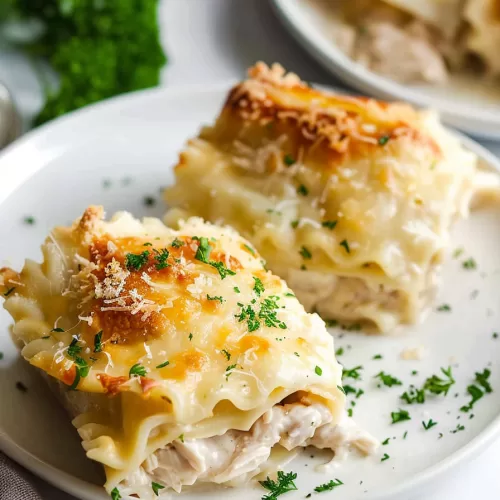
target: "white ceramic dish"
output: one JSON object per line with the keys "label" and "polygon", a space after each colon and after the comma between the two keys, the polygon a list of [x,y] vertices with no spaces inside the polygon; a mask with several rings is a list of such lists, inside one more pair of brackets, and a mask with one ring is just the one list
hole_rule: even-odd
{"label": "white ceramic dish", "polygon": [[306,50],[329,70],[345,82],[363,93],[383,99],[408,101],[418,106],[433,108],[439,110],[445,123],[477,137],[500,140],[500,83],[487,85],[482,78],[453,76],[448,84],[442,87],[427,85],[408,85],[377,75],[351,59],[337,48],[329,31],[331,27],[330,18],[332,14],[321,8],[311,0],[272,0],[275,10],[285,25]]}
{"label": "white ceramic dish", "polygon": [[[451,259],[444,271],[445,284],[438,302],[452,304],[452,312],[434,312],[423,326],[408,329],[393,337],[364,336],[332,329],[345,353],[338,358],[348,368],[363,364],[363,382],[352,384],[365,390],[354,408],[355,419],[383,441],[390,436],[390,444],[381,447],[380,454],[366,459],[354,457],[326,475],[314,471],[314,465],[322,462],[319,452],[306,453],[286,468],[297,472],[299,492],[286,494],[288,500],[301,499],[316,486],[337,477],[344,482],[341,492],[343,499],[422,499],[435,480],[486,447],[500,431],[500,400],[492,394],[477,402],[472,421],[457,409],[467,400],[465,389],[472,382],[475,372],[491,365],[493,385],[497,380],[500,363],[500,339],[492,339],[492,334],[500,325],[500,288],[497,283],[500,270],[500,212],[489,210],[459,224],[454,233],[453,247],[464,246],[465,251],[461,259]],[[196,133],[201,124],[212,121],[224,99],[228,85],[206,88],[162,89],[126,95],[66,116],[25,136],[0,156],[0,264],[20,268],[25,257],[40,258],[39,245],[52,225],[70,223],[90,203],[103,203],[109,213],[125,208],[139,215],[162,215],[164,210],[158,188],[173,181],[172,166],[185,140]],[[36,373],[20,360],[7,332],[10,317],[0,309],[0,350],[5,356],[0,362],[0,449],[37,474],[79,498],[93,500],[108,498],[102,489],[102,474],[98,466],[86,460],[77,436],[68,419]],[[390,412],[405,407],[398,397],[410,383],[422,384],[424,379],[451,363],[457,381],[447,398],[437,397],[423,405],[408,407],[413,420],[391,425]],[[238,490],[210,488],[183,493],[183,500],[246,498],[261,498],[265,493],[258,485]],[[382,370],[404,381],[404,387],[379,388],[373,376]],[[464,139],[465,144],[480,155],[485,164],[500,170],[499,161],[474,142]],[[402,361],[399,356],[403,349],[424,346],[424,355],[421,361]],[[462,261],[471,256],[478,262],[478,271],[463,270]],[[420,422],[431,419],[439,423],[426,432]],[[159,201],[151,207],[144,204],[144,196],[153,196]],[[24,393],[15,387],[19,380],[29,389]],[[36,217],[33,226],[24,222],[25,216]],[[462,422],[466,430],[451,433]],[[375,354],[383,354],[384,360],[372,360]],[[381,462],[384,452],[391,457]]]}

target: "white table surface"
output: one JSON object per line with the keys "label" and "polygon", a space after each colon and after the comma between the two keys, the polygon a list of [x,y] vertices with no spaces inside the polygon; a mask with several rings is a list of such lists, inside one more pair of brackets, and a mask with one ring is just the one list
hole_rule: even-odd
{"label": "white table surface", "polygon": [[[162,0],[160,8],[160,18],[162,33],[162,43],[169,55],[169,62],[162,74],[162,85],[171,86],[217,82],[240,78],[248,67],[259,59],[269,63],[276,61],[301,75],[305,80],[332,85],[340,85],[330,74],[311,59],[283,28],[266,0]],[[498,500],[500,496],[500,439],[481,456],[457,470],[450,479],[438,484],[433,494],[421,500]],[[40,88],[28,63],[20,54],[3,50],[0,54],[0,78],[11,90],[24,117],[32,116],[42,104]],[[33,478],[45,500],[72,500],[72,497],[59,491],[38,478]],[[500,155],[500,144],[483,143],[496,154]]]}

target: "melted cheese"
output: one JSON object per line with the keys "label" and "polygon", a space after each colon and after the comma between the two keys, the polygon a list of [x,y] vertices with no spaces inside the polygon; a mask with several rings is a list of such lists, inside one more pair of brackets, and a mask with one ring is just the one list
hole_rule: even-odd
{"label": "melted cheese", "polygon": [[260,63],[250,70],[250,78],[232,90],[214,126],[204,128],[199,137],[189,141],[176,168],[176,184],[164,192],[171,208],[165,219],[171,224],[192,214],[231,225],[252,242],[266,260],[271,270],[286,279],[308,310],[316,310],[324,316],[349,321],[369,321],[385,332],[400,323],[414,323],[435,294],[437,273],[449,240],[449,229],[456,218],[467,214],[476,176],[476,157],[462,147],[457,139],[445,131],[433,113],[417,111],[406,105],[380,102],[372,99],[331,94],[310,88],[295,75],[287,74],[278,64],[270,68]]}
{"label": "melted cheese", "polygon": [[[15,321],[13,332],[25,359],[65,386],[76,385],[77,392],[67,392],[87,456],[106,466],[108,492],[131,477],[152,454],[182,436],[188,439],[205,439],[232,431],[247,431],[266,412],[291,395],[299,393],[310,402],[322,404],[334,424],[338,421],[344,406],[340,367],[335,360],[333,342],[319,316],[307,314],[282,280],[264,269],[260,255],[232,229],[216,227],[193,217],[176,232],[155,219],[136,220],[126,213],[118,213],[107,223],[100,207],[90,207],[72,227],[56,227],[42,247],[44,259],[41,265],[28,260],[20,273],[7,269],[0,270],[0,293],[6,295],[5,306]],[[83,404],[77,402],[76,394],[84,395]]]}

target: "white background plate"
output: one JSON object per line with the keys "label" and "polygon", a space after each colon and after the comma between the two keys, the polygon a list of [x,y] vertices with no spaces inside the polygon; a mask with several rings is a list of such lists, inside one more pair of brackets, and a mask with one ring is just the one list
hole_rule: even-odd
{"label": "white background plate", "polygon": [[[336,343],[346,351],[338,359],[348,368],[363,364],[363,381],[352,384],[366,390],[354,409],[355,419],[382,440],[392,438],[379,455],[366,459],[353,458],[326,476],[313,471],[314,465],[321,462],[318,453],[306,454],[289,467],[298,472],[300,493],[286,495],[290,500],[302,498],[317,485],[337,477],[345,483],[337,493],[344,499],[421,499],[432,480],[485,447],[500,430],[500,400],[492,394],[477,402],[472,421],[457,409],[468,400],[464,389],[473,381],[474,373],[490,365],[493,384],[497,383],[500,363],[500,339],[493,339],[492,334],[499,326],[500,288],[497,284],[500,270],[500,213],[489,209],[456,226],[452,248],[463,246],[465,251],[461,259],[451,259],[444,271],[445,284],[437,303],[450,303],[453,312],[432,313],[423,326],[406,330],[393,337],[368,337],[346,332]],[[215,86],[202,89],[165,89],[132,94],[71,114],[28,135],[0,156],[0,265],[21,266],[24,257],[40,258],[39,246],[51,227],[57,224],[68,224],[91,203],[103,203],[109,213],[125,208],[139,215],[162,215],[164,207],[159,197],[159,188],[173,181],[171,168],[186,138],[196,134],[201,124],[211,122],[221,106],[228,86]],[[98,467],[85,459],[76,434],[64,413],[33,371],[20,361],[7,333],[10,318],[4,310],[0,312],[0,349],[5,354],[0,366],[0,448],[33,471],[78,497],[90,500],[106,498],[101,488],[91,483],[102,481]],[[410,383],[421,384],[424,379],[451,363],[457,381],[447,398],[437,397],[424,405],[408,407],[412,421],[390,425],[390,412],[405,407],[397,398]],[[185,493],[184,499],[228,499],[240,494],[249,499],[262,497],[263,491],[258,487],[236,493],[233,489]],[[404,387],[378,388],[373,378],[381,369],[403,380]],[[424,346],[424,358],[420,361],[402,361],[399,356],[403,349]],[[498,169],[498,160],[474,143],[466,141],[468,145],[481,154],[486,162]],[[478,262],[478,271],[465,271],[461,262],[471,256]],[[421,422],[431,418],[439,424],[427,432]],[[158,201],[154,207],[145,207],[144,196],[154,196]],[[14,388],[17,380],[29,387],[25,394]],[[23,222],[24,216],[35,216],[36,224],[28,225]],[[452,434],[458,424],[464,424],[465,430]],[[372,360],[374,354],[383,354],[384,360]],[[383,452],[391,457],[381,463]]]}
{"label": "white background plate", "polygon": [[452,76],[448,84],[442,87],[422,84],[416,85],[401,84],[373,73],[347,56],[336,46],[331,33],[331,10],[319,7],[313,0],[272,0],[276,11],[290,31],[306,50],[329,70],[345,82],[364,93],[386,99],[406,100],[416,105],[438,109],[446,123],[478,137],[500,140],[500,81],[489,85],[479,76],[472,77]]}

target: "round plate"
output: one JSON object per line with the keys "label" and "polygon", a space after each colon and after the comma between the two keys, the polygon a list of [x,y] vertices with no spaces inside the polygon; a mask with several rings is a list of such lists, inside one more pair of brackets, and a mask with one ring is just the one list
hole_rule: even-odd
{"label": "round plate", "polygon": [[276,12],[290,31],[309,53],[339,78],[348,84],[364,93],[383,99],[408,101],[415,105],[439,110],[445,123],[478,137],[500,140],[500,83],[489,85],[482,79],[454,74],[447,85],[441,87],[423,84],[401,84],[388,78],[375,74],[360,64],[353,61],[337,47],[330,32],[333,13],[329,12],[315,0],[272,0]]}
{"label": "round plate", "polygon": [[[474,372],[489,368],[497,381],[500,362],[500,341],[491,336],[499,324],[500,212],[485,210],[458,224],[454,232],[452,249],[463,246],[465,252],[458,258],[450,258],[444,269],[445,284],[437,302],[450,304],[451,311],[433,312],[424,325],[403,330],[396,336],[368,336],[333,328],[339,361],[349,368],[361,365],[362,380],[345,380],[346,384],[366,392],[357,399],[349,394],[350,407],[357,421],[382,441],[389,439],[377,455],[367,458],[352,456],[327,474],[314,470],[325,458],[320,452],[308,450],[286,468],[298,472],[298,492],[286,495],[289,500],[301,499],[315,487],[334,478],[342,480],[342,499],[408,499],[410,494],[424,495],[431,482],[489,444],[500,429],[500,399],[488,394],[475,404],[472,418],[458,409],[468,401],[466,389],[474,380]],[[140,216],[160,216],[166,211],[160,198],[160,188],[174,181],[172,167],[187,138],[195,135],[202,124],[212,122],[224,100],[228,85],[214,87],[152,90],[123,96],[68,115],[29,134],[7,149],[0,157],[0,264],[20,268],[25,257],[41,259],[39,247],[53,225],[70,223],[90,204],[104,204],[109,214],[125,208]],[[108,498],[102,489],[103,475],[98,466],[85,458],[75,430],[36,372],[21,360],[9,337],[10,316],[0,309],[0,350],[5,354],[0,363],[0,449],[32,471],[76,496],[88,500]],[[427,377],[451,365],[456,382],[447,397],[431,397],[422,405],[406,405],[398,397],[410,384],[421,385]],[[182,497],[188,500],[234,498],[234,489],[211,488],[184,492]],[[473,141],[463,139],[466,145],[480,156],[484,165],[499,169],[499,161]],[[402,386],[380,387],[376,375],[382,370],[401,380]],[[244,498],[260,498],[265,492],[257,485],[250,485],[237,492]],[[401,359],[402,350],[422,346],[423,358],[419,361]],[[391,414],[399,408],[409,411],[412,420],[391,424]],[[463,262],[472,256],[478,264],[477,270],[463,269]],[[431,419],[439,424],[426,431],[421,424]],[[28,391],[21,391],[17,382],[22,382]],[[25,217],[34,217],[34,224],[27,223]]]}

